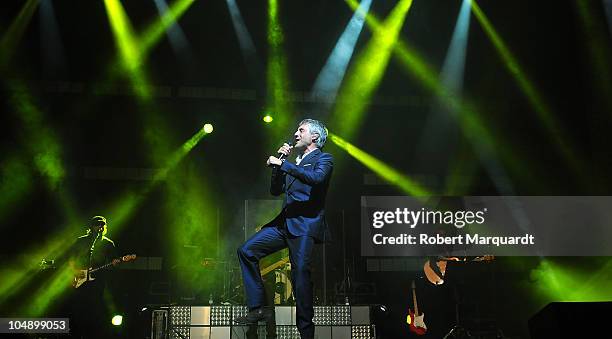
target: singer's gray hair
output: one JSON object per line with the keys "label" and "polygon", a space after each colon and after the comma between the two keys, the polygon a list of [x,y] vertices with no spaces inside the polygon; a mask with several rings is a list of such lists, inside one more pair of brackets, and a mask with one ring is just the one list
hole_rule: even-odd
{"label": "singer's gray hair", "polygon": [[319,135],[315,141],[315,143],[319,149],[322,149],[325,144],[328,134],[327,129],[323,123],[317,120],[313,119],[303,119],[298,125],[298,127],[305,124],[309,124],[310,133]]}

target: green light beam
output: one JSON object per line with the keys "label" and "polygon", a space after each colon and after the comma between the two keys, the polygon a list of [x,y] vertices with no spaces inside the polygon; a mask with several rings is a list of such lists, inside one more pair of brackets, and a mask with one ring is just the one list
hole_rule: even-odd
{"label": "green light beam", "polygon": [[612,97],[608,94],[612,93],[612,66],[609,64],[612,59],[612,54],[604,21],[595,14],[593,6],[601,6],[590,1],[578,0],[573,2],[582,24],[583,38],[588,47],[588,53],[592,61],[590,64],[593,69],[593,77],[600,87],[601,95],[612,112]]}
{"label": "green light beam", "polygon": [[374,92],[378,86],[387,67],[393,47],[397,40],[406,16],[412,4],[412,0],[401,0],[396,5],[383,24],[380,29],[374,30],[374,35],[365,48],[357,57],[354,65],[341,89],[338,99],[330,124],[332,128],[348,138],[352,138],[362,122],[364,113]]}
{"label": "green light beam", "polygon": [[[502,141],[499,137],[495,138],[491,132],[491,127],[487,126],[480,117],[482,115],[472,103],[466,98],[459,98],[441,83],[439,77],[439,72],[435,71],[416,50],[404,41],[398,40],[394,46],[394,55],[400,62],[402,69],[419,81],[424,87],[440,99],[457,120],[462,129],[464,134],[470,141],[484,162],[491,171],[498,174],[504,170],[494,161],[496,155],[503,159],[505,164],[511,167],[512,171],[536,187],[542,182],[536,182],[533,177],[527,174],[523,166],[525,162],[520,160],[508,144]],[[367,13],[366,22],[368,26],[375,34],[385,27],[373,13]],[[346,0],[347,4],[355,11],[359,5],[355,0]],[[509,190],[505,182],[498,185],[501,192]]]}
{"label": "green light beam", "polygon": [[32,188],[32,174],[29,167],[21,156],[11,156],[3,161],[0,165],[0,192],[3,192],[0,196],[0,222],[13,211],[13,207],[18,204],[25,198]]}
{"label": "green light beam", "polygon": [[273,125],[273,137],[269,142],[276,145],[279,141],[277,139],[285,135],[287,129],[294,112],[290,102],[288,90],[290,86],[287,68],[287,62],[283,47],[284,36],[282,27],[278,18],[278,0],[268,0],[268,24],[267,39],[269,50],[267,65],[267,89],[268,91],[265,111],[270,112],[274,112],[275,118]]}
{"label": "green light beam", "polygon": [[59,258],[71,244],[74,239],[68,236],[67,232],[60,232],[43,243],[38,242],[30,248],[23,251],[23,254],[16,258],[11,266],[3,268],[0,272],[3,279],[0,280],[0,306],[11,295],[19,292],[21,288],[25,286],[31,281],[37,277],[36,273],[39,271],[38,263],[44,258]]}
{"label": "green light beam", "polygon": [[152,94],[151,84],[143,67],[151,51],[163,37],[166,30],[178,20],[186,11],[195,0],[178,0],[172,3],[166,12],[147,26],[138,36],[135,32],[119,0],[105,0],[106,8],[119,51],[119,55],[110,64],[105,78],[98,86],[95,91],[104,93],[107,89],[108,84],[112,83],[117,78],[126,76],[133,87],[134,93],[144,102],[149,102]]}
{"label": "green light beam", "polygon": [[[139,69],[138,47],[128,19],[120,3],[115,0],[105,0],[105,4],[109,14],[109,21],[115,35],[117,44],[121,54],[124,68],[130,71],[131,77],[137,93],[141,98],[146,99],[150,97],[147,84],[143,74]],[[43,150],[35,154],[34,161],[36,167],[47,179],[49,186],[56,188],[65,175],[61,161],[61,155],[55,136],[47,129],[43,130],[49,133],[42,133],[42,142],[38,145],[45,146]],[[21,82],[12,83],[15,102],[19,103],[20,110],[24,112],[23,117],[25,122],[32,126],[40,126],[42,115],[31,102],[29,95]],[[0,291],[12,290],[16,286],[24,286],[31,278],[29,270],[19,270],[18,273],[14,272],[9,279],[0,285]],[[55,253],[59,256],[68,248],[68,244],[62,243],[60,239],[65,239],[67,235],[63,233],[57,236],[38,254],[36,259],[48,257],[49,253]],[[59,202],[69,211],[68,207],[72,205],[68,195],[63,189],[57,188]],[[178,11],[171,11],[165,19],[178,15]],[[3,39],[4,46],[9,42],[16,41],[15,37],[10,39]],[[135,206],[138,199],[134,199],[128,207]],[[74,213],[69,213],[69,220],[75,220]],[[148,43],[152,43],[151,37],[155,37],[155,31],[149,37]],[[175,156],[173,161],[180,162],[180,156]],[[46,300],[46,296],[42,296],[42,300]],[[37,1],[28,1],[33,3]],[[11,31],[20,31],[16,29]]]}
{"label": "green light beam", "polygon": [[0,280],[0,309],[5,309],[3,303],[18,291],[28,282],[32,280],[39,269],[39,267],[34,265],[30,262],[21,262],[21,264],[29,265],[27,267],[15,265],[11,267],[3,267],[0,271],[0,276],[2,276],[2,280]]}
{"label": "green light beam", "polygon": [[139,42],[140,48],[138,58],[140,64],[148,56],[152,48],[156,46],[165,33],[189,8],[193,4],[195,0],[176,0],[171,4],[166,12],[157,20],[150,24],[140,36]]}
{"label": "green light beam", "polygon": [[473,175],[468,175],[466,174],[475,172],[477,163],[473,158],[470,153],[468,153],[463,145],[461,145],[459,150],[455,155],[453,159],[447,175],[445,179],[445,183],[444,196],[457,196],[466,195],[469,188],[477,178]]}
{"label": "green light beam", "polygon": [[334,133],[328,133],[331,141],[350,155],[375,173],[380,177],[389,183],[398,187],[405,193],[413,196],[420,197],[432,196],[433,194],[414,180],[394,169],[380,160],[372,156],[348,142]]}
{"label": "green light beam", "polygon": [[62,154],[62,147],[56,134],[48,125],[44,120],[44,114],[37,106],[34,99],[26,86],[22,81],[14,80],[9,82],[8,86],[10,91],[9,101],[14,108],[15,112],[20,120],[23,128],[25,137],[24,142],[31,157],[35,168],[40,175],[44,178],[47,188],[56,194],[58,203],[61,205],[70,223],[77,221],[74,199],[73,199],[62,184],[66,175],[66,171],[63,163]]}
{"label": "green light beam", "polygon": [[61,144],[57,141],[59,139],[52,129],[45,123],[43,113],[36,105],[34,100],[27,87],[23,82],[15,80],[10,82],[8,86],[10,90],[10,96],[9,100],[22,124],[26,137],[25,141],[28,151],[32,156],[35,167],[39,173],[46,179],[47,186],[53,191],[57,191],[66,174],[62,159]]}
{"label": "green light beam", "polygon": [[151,191],[161,183],[168,180],[168,174],[172,172],[192,149],[197,146],[202,139],[208,135],[203,127],[187,140],[169,156],[161,168],[153,177],[152,181],[140,191],[128,191],[119,199],[113,203],[107,209],[109,218],[112,217],[113,223],[113,228],[114,232],[118,232],[140,205]]}
{"label": "green light beam", "polygon": [[[209,176],[202,176],[199,169],[192,163],[186,163],[179,169],[177,165],[185,156],[207,134],[207,129],[204,127],[188,140],[169,158],[167,168],[176,168],[177,175],[168,176],[166,171],[161,171],[158,180],[164,180],[167,197],[164,207],[168,226],[168,238],[172,239],[171,246],[177,264],[181,267],[188,267],[193,264],[193,256],[200,258],[211,255],[210,250],[214,248],[213,240],[215,235],[216,217],[216,211],[214,207],[215,196],[204,178]],[[183,276],[186,281],[190,281],[187,276]],[[180,274],[187,273],[183,269]]]}
{"label": "green light beam", "polygon": [[[150,93],[141,91],[139,97],[144,106],[143,111],[144,138],[152,149],[151,156],[154,163],[161,167],[160,171],[155,175],[151,183],[140,192],[128,192],[114,204],[109,215],[116,214],[114,218],[114,230],[118,231],[146,197],[151,190],[163,181],[168,191],[170,200],[174,201],[185,197],[171,188],[176,178],[168,177],[168,173],[174,169],[184,157],[202,138],[207,132],[202,129],[182,145],[180,149],[172,153],[169,152],[168,142],[170,134],[160,116],[151,101]],[[194,1],[190,0],[177,0],[170,7],[157,21],[149,25],[137,39],[122,8],[119,3],[115,3],[114,14],[108,17],[117,16],[114,32],[123,34],[115,34],[118,38],[121,53],[122,59],[127,61],[127,67],[132,75],[131,80],[137,89],[145,83],[143,64],[152,49],[164,35],[165,31],[181,17]],[[118,75],[114,71],[111,76]]]}
{"label": "green light beam", "polygon": [[16,18],[13,21],[5,33],[0,41],[0,70],[4,70],[7,66],[13,52],[17,49],[16,46],[21,39],[35,11],[39,4],[39,0],[28,0],[23,6]]}
{"label": "green light beam", "polygon": [[[113,223],[113,232],[119,232],[129,218],[151,190],[160,183],[168,180],[168,173],[177,166],[180,162],[201,140],[207,133],[202,128],[186,141],[169,157],[163,169],[158,172],[148,186],[138,193],[130,192],[126,194],[108,209],[110,213],[105,213]],[[30,267],[32,262],[38,262],[43,258],[59,258],[64,256],[73,240],[72,235],[75,227],[64,227],[65,231],[60,232],[54,236],[44,245],[38,244],[37,248],[32,254],[25,257],[24,262],[30,263]],[[24,312],[34,315],[41,314],[50,306],[50,302],[63,294],[70,284],[60,284],[60,273],[49,278],[45,284],[53,287],[48,290],[41,290],[33,295],[32,299],[36,308],[25,308]],[[0,305],[6,293],[15,293],[33,279],[36,270],[17,268],[5,271],[10,279],[0,281]],[[197,195],[191,195],[190,198],[195,199]],[[202,208],[201,204],[196,204],[197,208]],[[198,178],[200,186],[203,181]],[[182,196],[178,191],[176,197]],[[204,192],[197,192],[198,195]]]}
{"label": "green light beam", "polygon": [[153,183],[157,183],[158,181],[163,180],[167,177],[168,171],[174,169],[181,160],[197,145],[204,136],[208,134],[205,130],[205,127],[202,127],[198,132],[191,137],[178,149],[173,153],[167,161],[165,166],[163,170],[158,173],[153,179]]}
{"label": "green light beam", "polygon": [[[6,82],[9,92],[9,100],[14,112],[21,122],[26,151],[32,160],[33,168],[42,178],[47,189],[55,194],[55,201],[65,214],[65,218],[69,224],[74,225],[76,220],[80,219],[77,215],[74,200],[63,183],[66,173],[62,158],[62,148],[58,137],[45,121],[43,112],[37,106],[33,97],[25,83],[19,80],[11,80]],[[9,269],[11,277],[0,283],[0,295],[7,293],[15,293],[33,279],[34,273],[31,267],[31,262],[39,262],[42,258],[62,254],[62,249],[68,247],[67,238],[68,232],[61,232],[44,244],[37,243],[33,256],[26,256],[30,261],[21,266]],[[22,174],[30,176],[29,171]],[[1,301],[9,296],[2,296]]]}
{"label": "green light beam", "polygon": [[[404,41],[398,39],[393,46],[395,54],[406,67],[408,71],[425,85],[425,87],[441,98],[446,98],[452,95],[439,81],[439,72],[434,71],[432,66],[427,63],[424,59],[416,50],[412,48]],[[371,12],[366,14],[366,22],[368,26],[376,35],[380,34],[384,34],[384,24]],[[353,10],[357,10],[359,3],[355,0],[345,0]]]}
{"label": "green light beam", "polygon": [[[199,258],[211,257],[216,255],[216,241],[215,243],[217,220],[217,213],[213,203],[217,200],[210,187],[206,184],[205,175],[201,175],[201,170],[192,164],[187,164],[181,168],[180,175],[169,177],[166,182],[167,198],[164,206],[167,220],[167,236],[171,241],[171,252],[178,267],[194,267],[194,257]],[[192,270],[176,270],[184,281],[193,281],[187,276]],[[199,289],[203,286],[193,286]]]}
{"label": "green light beam", "polygon": [[104,0],[108,15],[108,19],[114,35],[116,44],[121,56],[121,63],[122,67],[126,72],[134,88],[135,94],[143,100],[149,100],[151,96],[150,87],[149,83],[146,78],[144,73],[140,67],[140,60],[139,45],[131,24],[120,1],[118,0]]}
{"label": "green light beam", "polygon": [[559,125],[549,107],[519,64],[517,59],[511,52],[475,0],[472,0],[472,11],[493,44],[498,54],[504,62],[504,65],[516,81],[519,87],[525,95],[537,114],[537,116],[558,148],[562,155],[575,171],[582,176],[584,176],[585,170],[581,164],[587,163],[578,157],[577,153],[568,142],[569,139]]}
{"label": "green light beam", "polygon": [[564,265],[560,263],[556,263],[549,259],[542,260],[537,268],[532,270],[530,274],[530,280],[535,282],[531,292],[543,305],[553,301],[570,302],[583,302],[606,301],[612,299],[612,285],[609,280],[612,276],[612,259],[604,258],[606,260],[595,274],[592,270],[581,270]]}
{"label": "green light beam", "polygon": [[63,267],[54,272],[45,284],[41,284],[42,286],[34,293],[34,297],[27,302],[24,302],[21,309],[17,314],[23,314],[27,317],[37,317],[45,315],[47,310],[52,304],[60,302],[60,298],[69,290],[71,281],[74,276],[74,272],[67,264]]}

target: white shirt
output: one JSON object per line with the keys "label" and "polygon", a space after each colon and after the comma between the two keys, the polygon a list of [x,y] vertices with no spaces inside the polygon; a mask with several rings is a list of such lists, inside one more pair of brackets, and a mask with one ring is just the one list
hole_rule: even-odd
{"label": "white shirt", "polygon": [[299,165],[302,159],[308,154],[316,149],[317,148],[314,148],[308,151],[303,154],[297,156],[296,161],[296,165]]}

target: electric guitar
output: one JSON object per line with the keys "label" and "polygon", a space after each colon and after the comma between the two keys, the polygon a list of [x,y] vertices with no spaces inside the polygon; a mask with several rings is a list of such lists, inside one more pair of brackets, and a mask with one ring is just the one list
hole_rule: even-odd
{"label": "electric guitar", "polygon": [[106,269],[112,266],[119,264],[119,263],[131,261],[136,259],[136,254],[132,254],[130,255],[126,255],[119,258],[115,259],[111,262],[101,266],[87,270],[88,269],[78,270],[73,279],[72,284],[72,288],[78,288],[86,282],[96,280],[91,274],[97,271]]}
{"label": "electric guitar", "polygon": [[444,278],[448,261],[467,262],[490,261],[494,260],[494,255],[486,255],[482,256],[479,256],[472,259],[468,259],[465,257],[461,258],[457,257],[448,257],[438,258],[434,264],[429,260],[426,261],[423,268],[426,277],[429,282],[435,285],[440,285],[444,283]]}
{"label": "electric guitar", "polygon": [[426,324],[424,322],[424,313],[419,314],[416,293],[416,289],[414,279],[412,282],[413,304],[414,308],[414,312],[409,308],[409,313],[407,317],[407,322],[409,325],[409,330],[417,335],[424,335],[427,330]]}

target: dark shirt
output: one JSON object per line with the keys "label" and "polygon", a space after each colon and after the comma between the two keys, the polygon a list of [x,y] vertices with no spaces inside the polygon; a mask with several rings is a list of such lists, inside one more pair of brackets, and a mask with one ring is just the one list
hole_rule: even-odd
{"label": "dark shirt", "polygon": [[[78,237],[72,246],[69,255],[69,259],[74,267],[79,269],[96,268],[111,262],[117,257],[115,245],[113,241],[105,236],[101,236],[96,240],[95,234],[92,233]],[[95,294],[102,293],[106,285],[106,281],[108,277],[108,269],[104,269],[92,274],[95,280],[84,283],[88,286],[83,286],[78,289],[83,288],[97,290]],[[90,251],[93,244],[93,252]]]}
{"label": "dark shirt", "polygon": [[[67,303],[67,313],[71,320],[71,331],[74,338],[107,338],[111,336],[105,332],[110,314],[105,301],[104,296],[112,269],[112,265],[106,269],[100,270],[92,274],[94,280],[86,282],[71,293]],[[96,268],[111,262],[117,255],[114,241],[101,235],[96,241],[96,235],[92,233],[81,236],[75,240],[67,254],[67,259],[75,269]],[[93,252],[90,251],[93,243]]]}

